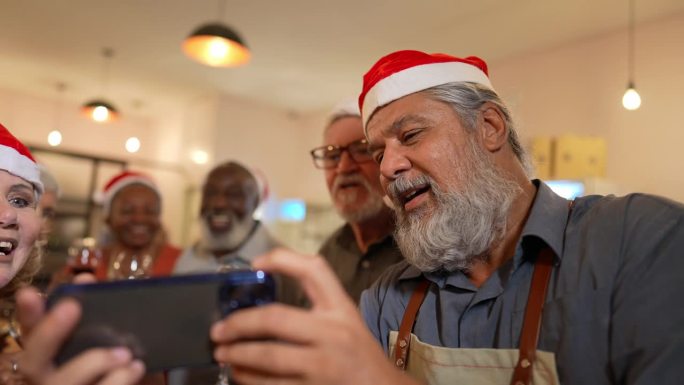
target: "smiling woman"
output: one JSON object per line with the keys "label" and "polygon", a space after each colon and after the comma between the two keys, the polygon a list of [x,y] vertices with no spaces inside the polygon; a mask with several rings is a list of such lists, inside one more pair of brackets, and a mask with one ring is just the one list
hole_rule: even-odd
{"label": "smiling woman", "polygon": [[36,242],[40,229],[40,219],[37,212],[37,203],[42,190],[42,185],[39,178],[39,170],[33,158],[25,146],[14,137],[4,126],[0,125],[0,299],[10,297],[16,288],[28,280],[38,267],[39,260]]}
{"label": "smiling woman", "polygon": [[103,247],[103,262],[97,266],[95,273],[99,280],[138,278],[149,276],[161,276],[170,275],[181,250],[167,243],[160,223],[161,209],[161,194],[153,180],[145,174],[129,171],[125,171],[113,177],[105,186],[103,207],[106,224],[111,234],[111,242]]}
{"label": "smiling woman", "polygon": [[43,189],[39,177],[39,170],[33,158],[25,146],[14,137],[5,127],[0,124],[0,383],[10,385],[25,383],[17,371],[16,359],[20,351],[18,330],[14,325],[11,305],[15,291],[21,286],[27,284],[38,269],[40,260],[37,241],[40,231],[41,221],[37,211],[37,204]]}

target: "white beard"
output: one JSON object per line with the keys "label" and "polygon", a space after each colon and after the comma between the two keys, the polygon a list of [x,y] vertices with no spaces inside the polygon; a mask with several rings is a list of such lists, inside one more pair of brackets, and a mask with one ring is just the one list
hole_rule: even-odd
{"label": "white beard", "polygon": [[[467,270],[476,259],[487,259],[487,252],[504,237],[509,210],[516,197],[521,191],[521,187],[497,169],[473,140],[469,139],[470,145],[465,157],[454,164],[452,168],[458,175],[463,187],[461,191],[442,192],[431,177],[422,174],[412,180],[401,177],[391,183],[388,190],[396,205],[397,223],[395,234],[396,240],[406,260],[422,271],[427,272],[443,269],[448,271]],[[429,208],[419,208],[407,214],[396,198],[400,192],[424,183],[430,184],[434,200],[431,213]]]}
{"label": "white beard", "polygon": [[339,193],[340,185],[353,182],[360,184],[367,192],[367,200],[357,207],[352,208],[348,208],[344,205],[351,204],[357,201],[357,193],[353,192],[344,192],[342,198],[342,205],[334,204],[339,215],[346,221],[352,223],[360,223],[372,218],[379,214],[385,207],[381,194],[379,194],[361,174],[353,174],[349,175],[341,175],[336,178],[332,188],[333,197],[337,197]]}
{"label": "white beard", "polygon": [[251,216],[245,216],[244,220],[239,220],[233,212],[228,212],[232,225],[230,231],[219,235],[214,235],[210,229],[204,217],[200,218],[201,235],[200,246],[205,249],[212,251],[217,250],[233,250],[246,240],[253,228],[255,221]]}

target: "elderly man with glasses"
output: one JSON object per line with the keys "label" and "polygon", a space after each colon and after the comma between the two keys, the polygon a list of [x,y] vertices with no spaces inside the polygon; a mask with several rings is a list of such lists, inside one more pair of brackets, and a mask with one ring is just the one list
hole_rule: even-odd
{"label": "elderly man with glasses", "polygon": [[369,287],[388,266],[403,260],[391,234],[394,228],[394,219],[390,208],[383,201],[383,194],[379,179],[379,168],[368,153],[358,106],[354,99],[342,102],[334,108],[323,136],[323,146],[313,149],[311,153],[315,167],[324,170],[327,185],[336,210],[347,223],[333,233],[318,252],[326,258],[342,282],[348,294],[358,303],[362,291]]}

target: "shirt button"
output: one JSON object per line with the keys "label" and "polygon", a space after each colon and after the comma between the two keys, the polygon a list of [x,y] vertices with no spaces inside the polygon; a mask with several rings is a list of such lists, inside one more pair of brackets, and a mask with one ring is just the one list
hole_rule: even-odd
{"label": "shirt button", "polygon": [[366,269],[370,268],[370,261],[366,260],[363,260],[361,264],[362,268]]}
{"label": "shirt button", "polygon": [[396,360],[395,365],[398,367],[403,367],[404,363],[404,360],[400,358]]}

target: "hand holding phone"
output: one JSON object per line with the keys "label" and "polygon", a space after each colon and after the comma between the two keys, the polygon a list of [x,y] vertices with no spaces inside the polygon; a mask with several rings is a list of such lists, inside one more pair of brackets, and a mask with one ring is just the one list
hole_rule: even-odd
{"label": "hand holding phone", "polygon": [[59,352],[56,361],[59,365],[88,348],[122,346],[128,347],[134,355],[145,363],[148,372],[181,367],[198,367],[214,363],[212,352],[213,346],[209,337],[210,326],[233,311],[246,307],[261,305],[275,301],[275,283],[271,276],[261,271],[237,270],[223,273],[180,276],[76,285],[65,285],[56,289],[48,299],[48,307],[54,306],[60,299],[67,297],[76,299],[82,305],[82,316],[74,332]]}

